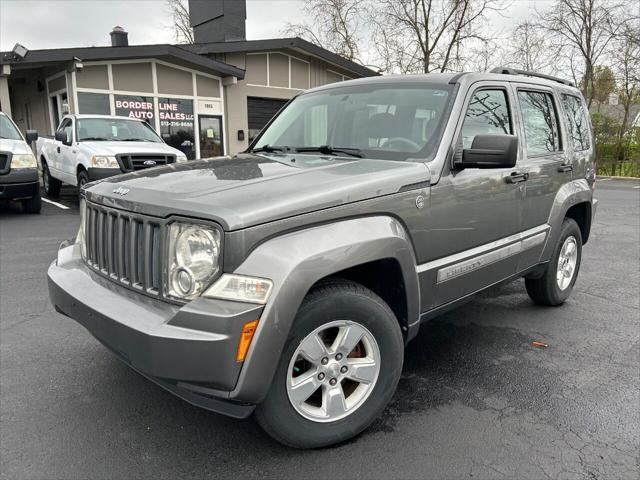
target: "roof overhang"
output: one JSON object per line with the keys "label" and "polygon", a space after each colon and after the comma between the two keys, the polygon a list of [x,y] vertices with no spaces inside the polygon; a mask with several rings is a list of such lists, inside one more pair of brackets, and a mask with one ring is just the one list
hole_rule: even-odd
{"label": "roof overhang", "polygon": [[119,47],[94,47],[59,49],[43,50],[31,50],[22,60],[16,60],[10,52],[0,52],[0,65],[10,65],[12,70],[19,70],[46,67],[58,64],[63,65],[72,64],[76,58],[84,62],[99,61],[139,59],[155,58],[185,66],[223,77],[230,76],[240,79],[244,78],[245,71],[234,66],[208,58],[180,46],[165,44],[157,45],[142,45]]}
{"label": "roof overhang", "polygon": [[295,50],[306,55],[315,57],[334,65],[363,77],[379,76],[380,73],[358,63],[347,59],[330,51],[298,37],[284,38],[260,40],[251,40],[222,42],[187,45],[183,46],[200,55],[220,53],[249,52],[256,52],[286,49]]}

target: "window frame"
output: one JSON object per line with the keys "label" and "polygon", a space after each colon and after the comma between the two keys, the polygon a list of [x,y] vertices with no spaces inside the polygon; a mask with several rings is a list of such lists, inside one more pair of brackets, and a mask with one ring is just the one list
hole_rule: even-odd
{"label": "window frame", "polygon": [[462,145],[462,135],[469,108],[473,98],[481,91],[503,91],[506,102],[508,118],[509,118],[509,128],[510,132],[506,135],[516,135],[516,126],[512,102],[510,98],[508,85],[494,84],[496,85],[483,85],[474,89],[469,91],[468,99],[466,99],[461,117],[461,123],[456,137],[458,145]]}
{"label": "window frame", "polygon": [[[565,153],[565,142],[563,138],[564,131],[560,119],[558,103],[554,89],[541,87],[532,84],[530,85],[517,85],[515,88],[515,95],[518,106],[518,113],[520,117],[524,151],[527,159],[533,159],[561,155]],[[554,114],[552,118],[552,122],[556,129],[558,145],[558,149],[551,152],[541,154],[531,155],[528,147],[526,133],[526,122],[519,96],[519,92],[525,92],[545,94],[551,98],[551,103]]]}
{"label": "window frame", "polygon": [[58,127],[55,132],[62,131],[64,131],[63,125],[68,121],[70,124],[71,139],[67,139],[68,143],[73,143],[77,137],[76,130],[75,132],[76,126],[76,122],[75,122],[73,117],[67,117],[62,119],[59,126]]}

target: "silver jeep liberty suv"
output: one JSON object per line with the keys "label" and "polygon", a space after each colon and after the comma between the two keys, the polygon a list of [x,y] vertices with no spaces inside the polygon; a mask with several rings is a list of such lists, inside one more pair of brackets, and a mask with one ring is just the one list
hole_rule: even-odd
{"label": "silver jeep liberty suv", "polygon": [[596,208],[593,136],[586,106],[578,88],[552,77],[500,68],[490,73],[436,74],[368,78],[324,86],[300,94],[286,105],[242,154],[164,166],[105,179],[86,186],[81,203],[81,227],[75,243],[60,250],[48,273],[51,300],[58,311],[74,319],[135,370],[187,402],[240,419],[252,414],[268,433],[282,443],[302,449],[330,445],[357,435],[382,413],[394,393],[402,371],[404,346],[415,337],[421,324],[467,300],[487,287],[522,277],[533,302],[554,307],[566,301],[574,286]]}

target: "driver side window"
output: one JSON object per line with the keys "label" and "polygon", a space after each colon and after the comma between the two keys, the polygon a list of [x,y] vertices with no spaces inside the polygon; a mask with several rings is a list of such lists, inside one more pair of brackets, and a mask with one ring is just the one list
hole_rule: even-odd
{"label": "driver side window", "polygon": [[66,135],[67,140],[69,143],[72,139],[72,120],[68,118],[67,117],[60,125],[58,129],[58,132],[64,132]]}
{"label": "driver side window", "polygon": [[471,148],[474,136],[482,134],[512,134],[512,128],[506,91],[501,89],[483,89],[475,92],[469,104],[465,117],[462,130],[462,140],[464,149]]}

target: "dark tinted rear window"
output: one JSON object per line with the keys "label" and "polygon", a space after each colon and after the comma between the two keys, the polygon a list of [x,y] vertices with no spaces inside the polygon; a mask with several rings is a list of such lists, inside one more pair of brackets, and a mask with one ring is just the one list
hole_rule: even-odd
{"label": "dark tinted rear window", "polygon": [[566,113],[569,132],[575,151],[589,150],[590,146],[590,141],[589,124],[586,115],[586,110],[583,103],[579,97],[563,93],[562,98],[563,105]]}

